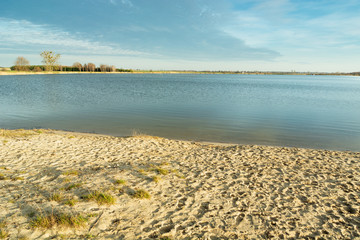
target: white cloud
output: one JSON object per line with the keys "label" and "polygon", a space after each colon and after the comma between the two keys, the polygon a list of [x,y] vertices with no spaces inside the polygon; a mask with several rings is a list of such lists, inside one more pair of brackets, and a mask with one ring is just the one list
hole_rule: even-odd
{"label": "white cloud", "polygon": [[96,41],[89,40],[82,36],[70,33],[55,27],[47,25],[34,24],[34,23],[24,20],[20,20],[5,18],[0,18],[0,43],[3,48],[8,48],[9,50],[14,46],[25,46],[29,49],[46,48],[55,48],[59,50],[68,51],[73,53],[90,54],[115,55],[147,55],[146,53],[127,49],[123,49],[114,44],[107,43],[107,44]]}

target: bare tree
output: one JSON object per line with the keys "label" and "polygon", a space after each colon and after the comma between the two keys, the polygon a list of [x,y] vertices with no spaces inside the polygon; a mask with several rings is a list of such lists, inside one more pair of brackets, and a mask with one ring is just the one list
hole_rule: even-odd
{"label": "bare tree", "polygon": [[78,68],[78,69],[81,73],[82,68],[82,64],[78,62],[75,62],[73,65],[74,68]]}
{"label": "bare tree", "polygon": [[106,72],[107,70],[107,65],[101,64],[100,67],[100,71],[102,72]]}
{"label": "bare tree", "polygon": [[90,72],[94,72],[96,68],[95,64],[91,63],[86,64],[88,65],[88,68]]}
{"label": "bare tree", "polygon": [[29,70],[28,65],[29,67],[29,61],[23,57],[19,56],[19,58],[18,56],[15,62],[15,69],[19,71],[24,71]]}
{"label": "bare tree", "polygon": [[111,67],[110,65],[110,71],[112,72],[116,72],[116,68],[113,64]]}
{"label": "bare tree", "polygon": [[50,51],[44,51],[39,55],[44,58],[42,62],[46,65],[46,69],[47,71],[51,71],[56,70],[59,64],[58,61],[60,57],[60,54],[55,54],[54,52]]}

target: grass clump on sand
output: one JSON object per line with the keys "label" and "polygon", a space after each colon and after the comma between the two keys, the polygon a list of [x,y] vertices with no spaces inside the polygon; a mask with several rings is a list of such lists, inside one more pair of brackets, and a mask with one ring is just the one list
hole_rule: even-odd
{"label": "grass clump on sand", "polygon": [[95,201],[100,205],[105,205],[103,204],[111,205],[115,203],[115,197],[107,193],[98,191],[94,191],[89,194],[81,196],[82,199],[90,201],[90,200],[94,200]]}
{"label": "grass clump on sand", "polygon": [[0,180],[6,180],[7,178],[5,175],[0,173]]}
{"label": "grass clump on sand", "polygon": [[115,179],[114,182],[115,185],[126,185],[126,181],[122,179]]}
{"label": "grass clump on sand", "polygon": [[6,226],[7,225],[5,221],[0,221],[0,239],[4,239],[8,238],[9,235],[8,232],[7,233],[4,229]]}
{"label": "grass clump on sand", "polygon": [[[11,138],[25,137],[41,133],[43,132],[40,130],[30,130],[20,129],[12,130],[0,129],[0,137]],[[40,131],[42,132],[39,132]]]}
{"label": "grass clump on sand", "polygon": [[62,194],[61,193],[57,193],[55,192],[51,194],[50,193],[49,199],[48,197],[49,201],[53,201],[60,202],[63,198]]}
{"label": "grass clump on sand", "polygon": [[154,168],[156,169],[151,169],[158,174],[165,175],[169,174],[169,171],[165,169],[161,168]]}
{"label": "grass clump on sand", "polygon": [[146,190],[140,189],[135,190],[132,194],[131,194],[133,198],[144,199],[150,199],[151,197],[151,196]]}
{"label": "grass clump on sand", "polygon": [[30,223],[31,228],[51,228],[55,226],[57,226],[75,228],[83,226],[88,220],[88,218],[83,216],[79,214],[57,213],[49,213],[51,214],[43,215],[39,215],[34,218]]}
{"label": "grass clump on sand", "polygon": [[77,203],[77,200],[73,198],[69,199],[68,199],[64,201],[64,204],[72,207],[73,206]]}
{"label": "grass clump on sand", "polygon": [[160,182],[161,178],[157,176],[153,176],[152,179],[152,181],[156,183]]}
{"label": "grass clump on sand", "polygon": [[9,235],[8,232],[4,231],[6,230],[0,229],[0,239],[7,239]]}
{"label": "grass clump on sand", "polygon": [[66,189],[64,190],[68,191],[72,189],[80,187],[82,184],[83,183],[73,183],[71,184],[70,184],[64,188]]}
{"label": "grass clump on sand", "polygon": [[75,176],[79,175],[79,172],[76,170],[69,170],[62,173],[62,174],[66,176],[70,176],[71,175]]}

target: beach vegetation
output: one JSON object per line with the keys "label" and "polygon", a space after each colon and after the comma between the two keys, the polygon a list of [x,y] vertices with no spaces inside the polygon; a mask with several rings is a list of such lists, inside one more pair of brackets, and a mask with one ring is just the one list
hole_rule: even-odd
{"label": "beach vegetation", "polygon": [[24,180],[24,177],[16,176],[12,176],[11,179],[12,181],[23,180]]}
{"label": "beach vegetation", "polygon": [[69,170],[62,173],[62,174],[66,176],[70,176],[71,175],[76,176],[80,173],[76,170]]}
{"label": "beach vegetation", "polygon": [[9,233],[3,229],[1,227],[0,230],[0,239],[7,239],[9,237]]}
{"label": "beach vegetation", "polygon": [[80,187],[82,184],[83,183],[72,183],[70,184],[64,188],[66,189],[64,190],[68,191],[72,189]]}
{"label": "beach vegetation", "polygon": [[63,183],[67,183],[71,182],[71,179],[67,177],[65,178],[63,178],[62,181]]}
{"label": "beach vegetation", "polygon": [[153,182],[157,183],[161,181],[161,178],[158,176],[153,176],[152,179]]}
{"label": "beach vegetation", "polygon": [[66,200],[65,199],[64,204],[72,207],[73,206],[77,203],[77,200],[74,198],[70,198]]}
{"label": "beach vegetation", "polygon": [[22,235],[21,235],[19,236],[18,236],[17,240],[29,240],[30,238],[26,236]]}
{"label": "beach vegetation", "polygon": [[7,180],[7,177],[3,174],[0,173],[0,180]]}
{"label": "beach vegetation", "polygon": [[30,222],[30,226],[33,228],[46,228],[48,229],[56,226],[63,227],[77,228],[83,226],[88,220],[88,218],[79,214],[67,213],[62,213],[56,212],[52,212],[47,214],[42,213],[38,215]]}
{"label": "beach vegetation", "polygon": [[34,130],[16,129],[14,130],[0,129],[0,136],[6,138],[12,138],[25,137],[37,134]]}
{"label": "beach vegetation", "polygon": [[50,201],[54,201],[59,202],[63,199],[63,195],[61,193],[55,192],[53,193],[51,193],[48,199]]}
{"label": "beach vegetation", "polygon": [[153,168],[155,169],[151,169],[158,174],[163,175],[168,175],[169,174],[169,170],[161,168]]}
{"label": "beach vegetation", "polygon": [[120,179],[115,179],[114,182],[115,185],[126,185],[126,180]]}
{"label": "beach vegetation", "polygon": [[171,240],[173,239],[167,236],[162,236],[158,239],[161,240]]}
{"label": "beach vegetation", "polygon": [[98,205],[111,205],[115,203],[115,197],[110,194],[109,194],[105,192],[98,191],[94,191],[90,193],[85,195],[81,196],[81,199],[88,201],[92,200],[98,203]]}
{"label": "beach vegetation", "polygon": [[131,194],[133,198],[142,199],[150,199],[151,197],[151,196],[146,190],[142,189],[137,189]]}
{"label": "beach vegetation", "polygon": [[9,233],[6,231],[5,230],[7,223],[5,220],[1,220],[3,221],[0,221],[0,239],[4,239],[9,237]]}

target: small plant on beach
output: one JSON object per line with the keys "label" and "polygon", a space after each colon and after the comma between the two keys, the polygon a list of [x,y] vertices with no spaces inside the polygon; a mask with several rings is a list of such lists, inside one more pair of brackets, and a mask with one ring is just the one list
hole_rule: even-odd
{"label": "small plant on beach", "polygon": [[64,204],[72,207],[73,206],[77,203],[77,200],[73,198],[69,199],[68,199],[64,201]]}
{"label": "small plant on beach", "polygon": [[161,240],[172,240],[170,237],[166,236],[162,236],[158,239]]}
{"label": "small plant on beach", "polygon": [[50,193],[49,199],[48,197],[49,201],[53,201],[60,202],[63,198],[62,194],[60,193],[55,192],[51,194]]}
{"label": "small plant on beach", "polygon": [[114,182],[115,185],[126,185],[126,181],[122,179],[115,179]]}
{"label": "small plant on beach", "polygon": [[71,184],[70,184],[64,188],[66,189],[64,190],[68,191],[72,189],[80,187],[82,184],[83,183],[73,183]]}
{"label": "small plant on beach", "polygon": [[134,198],[143,199],[150,199],[151,197],[151,196],[146,190],[140,189],[135,190],[132,194],[133,199]]}
{"label": "small plant on beach", "polygon": [[157,176],[153,176],[152,179],[152,181],[156,183],[160,182],[161,178]]}
{"label": "small plant on beach", "polygon": [[99,205],[105,205],[103,204],[110,205],[111,205],[115,203],[115,197],[107,193],[98,191],[94,191],[86,195],[81,196],[81,198],[88,201],[92,200],[96,201]]}
{"label": "small plant on beach", "polygon": [[0,239],[7,239],[9,236],[8,231],[7,233],[4,229],[0,228]]}
{"label": "small plant on beach", "polygon": [[158,174],[165,175],[169,174],[169,171],[165,169],[161,168],[156,168],[152,170],[154,171]]}
{"label": "small plant on beach", "polygon": [[3,140],[3,143],[4,145],[8,143],[8,140]]}
{"label": "small plant on beach", "polygon": [[5,228],[7,224],[5,220],[1,221],[0,222],[0,239],[4,239],[8,238],[9,235],[8,232],[7,232],[3,229]]}
{"label": "small plant on beach", "polygon": [[11,138],[25,137],[37,134],[36,132],[32,130],[28,130],[20,129],[12,130],[0,129],[0,137]]}
{"label": "small plant on beach", "polygon": [[69,170],[62,173],[62,174],[66,176],[71,176],[69,175],[75,176],[79,175],[79,172],[76,170]]}
{"label": "small plant on beach", "polygon": [[33,228],[51,228],[55,226],[59,226],[75,228],[83,226],[88,220],[89,219],[79,214],[77,214],[61,213],[53,212],[45,215],[43,214],[37,216],[30,222],[30,226]]}
{"label": "small plant on beach", "polygon": [[19,176],[15,176],[11,177],[11,180],[14,181],[20,180],[24,180],[24,178]]}
{"label": "small plant on beach", "polygon": [[71,182],[71,179],[67,177],[63,179],[62,180],[63,183],[67,183]]}

